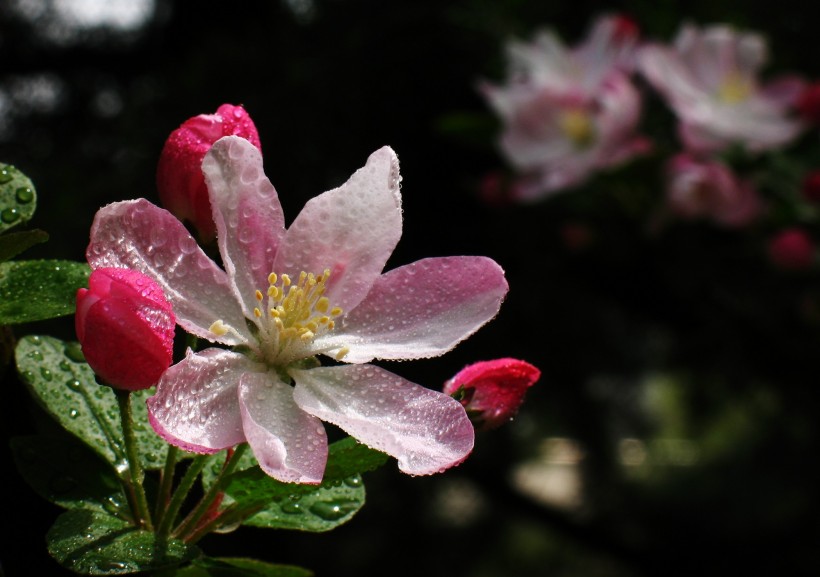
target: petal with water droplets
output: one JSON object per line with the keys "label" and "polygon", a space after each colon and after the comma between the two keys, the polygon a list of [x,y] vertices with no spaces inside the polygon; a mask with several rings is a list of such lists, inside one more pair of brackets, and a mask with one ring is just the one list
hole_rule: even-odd
{"label": "petal with water droplets", "polygon": [[334,348],[346,346],[350,350],[343,360],[356,363],[366,362],[374,358],[389,359],[410,359],[437,356],[448,351],[496,315],[508,289],[503,270],[490,258],[461,256],[423,259],[388,272],[378,279],[362,303],[345,316],[340,327],[317,341],[317,346]]}
{"label": "petal with water droplets", "polygon": [[328,444],[324,427],[319,419],[302,411],[293,401],[293,388],[279,379],[275,372],[266,373],[246,373],[240,380],[239,401],[245,435],[260,466],[267,474],[282,482],[316,484],[321,482],[327,460]]}
{"label": "petal with water droplets", "polygon": [[243,355],[222,349],[211,348],[197,353],[189,351],[185,359],[169,368],[158,382],[156,394],[147,400],[150,422],[159,435],[171,444],[193,452],[210,453],[234,446],[245,441],[239,407],[238,386],[243,373],[266,370],[264,366],[256,364]]}
{"label": "petal with water droplets", "polygon": [[344,185],[310,199],[288,230],[276,258],[276,271],[296,275],[302,271],[319,274],[330,268],[331,276],[326,295],[332,304],[346,310],[351,309],[362,300],[381,271],[401,236],[401,202],[399,190],[399,168],[397,156],[388,146],[371,154],[364,167],[355,172]]}
{"label": "petal with water droplets", "polygon": [[400,470],[408,474],[421,475],[436,473],[462,462],[473,449],[474,431],[464,409],[459,402],[448,396],[413,383],[374,365],[346,365],[305,370],[290,370],[295,382],[294,400],[305,411],[325,421],[335,424],[366,445],[397,458]]}
{"label": "petal with water droplets", "polygon": [[275,189],[263,172],[262,155],[255,146],[243,138],[229,135],[216,142],[205,157],[201,167],[209,190],[219,247],[225,268],[235,287],[239,301],[243,304],[245,316],[253,319],[253,310],[257,303],[254,296],[256,289],[266,290],[268,286],[267,276],[273,271],[274,258],[280,241],[285,231],[283,212]]}
{"label": "petal with water droplets", "polygon": [[[162,289],[166,297],[171,303],[179,325],[196,336],[231,345],[242,344],[251,340],[242,311],[236,300],[227,275],[204,253],[179,220],[168,212],[143,199],[108,204],[98,211],[91,229],[91,240],[86,253],[89,264],[95,269],[104,267],[125,268],[136,270],[152,278]],[[229,333],[219,338],[208,330],[217,319],[236,329],[239,336]]]}

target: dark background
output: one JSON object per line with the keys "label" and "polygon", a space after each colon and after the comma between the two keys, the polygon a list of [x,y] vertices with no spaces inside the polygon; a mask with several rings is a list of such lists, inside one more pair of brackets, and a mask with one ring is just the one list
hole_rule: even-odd
{"label": "dark background", "polygon": [[[441,359],[385,365],[411,380],[436,388],[468,362],[506,356],[528,359],[544,372],[515,422],[495,432],[478,435],[476,451],[464,465],[434,478],[408,478],[390,465],[366,478],[369,502],[350,523],[328,534],[304,534],[246,528],[202,542],[209,555],[247,556],[310,567],[319,575],[536,576],[608,577],[745,574],[816,575],[820,570],[818,552],[818,369],[820,298],[817,270],[787,273],[770,266],[763,249],[769,234],[795,217],[785,210],[750,230],[727,231],[702,223],[675,223],[655,232],[649,225],[661,200],[659,162],[676,147],[671,116],[650,95],[642,129],[656,139],[657,153],[614,173],[600,175],[582,188],[527,207],[483,201],[479,191],[483,176],[506,167],[492,143],[498,127],[475,89],[478,79],[502,80],[504,67],[502,43],[512,36],[527,38],[539,27],[554,26],[571,45],[581,37],[595,14],[622,11],[635,19],[645,37],[669,41],[682,21],[730,23],[766,33],[772,48],[771,71],[798,71],[811,80],[819,73],[816,27],[798,2],[666,1],[605,2],[349,0],[124,2],[145,9],[144,17],[126,26],[85,24],[67,19],[57,0],[1,0],[0,5],[0,161],[14,164],[34,180],[40,208],[31,224],[50,232],[51,240],[25,256],[82,260],[95,209],[112,201],[141,197],[157,201],[154,179],[158,155],[168,133],[192,115],[213,112],[224,102],[244,105],[259,128],[266,169],[291,220],[308,198],[342,183],[376,149],[387,143],[399,153],[403,178],[405,233],[388,268],[427,256],[482,253],[504,266],[512,289],[497,319]],[[39,499],[20,479],[3,444],[4,499],[0,558],[7,575],[63,575],[45,551],[44,534],[60,511]],[[35,431],[38,415],[10,367],[4,373],[0,416],[4,437]],[[44,332],[72,339],[72,320],[15,327],[17,335]],[[807,166],[819,161],[816,130],[795,146],[794,155]],[[566,241],[567,226],[585,231],[581,244]]]}

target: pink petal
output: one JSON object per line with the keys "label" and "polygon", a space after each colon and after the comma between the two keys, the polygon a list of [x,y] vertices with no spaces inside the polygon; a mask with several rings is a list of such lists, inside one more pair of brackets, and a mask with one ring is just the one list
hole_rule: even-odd
{"label": "pink petal", "polygon": [[288,230],[276,258],[275,271],[296,277],[302,271],[320,274],[326,269],[330,269],[331,275],[326,294],[332,305],[347,310],[352,309],[362,300],[381,271],[401,236],[401,209],[399,165],[395,153],[388,147],[383,147],[370,156],[365,166],[352,175],[348,181],[340,187],[313,198],[306,205]]}
{"label": "pink petal", "polygon": [[374,358],[391,359],[410,359],[436,356],[448,351],[495,316],[508,289],[503,270],[491,259],[484,257],[462,256],[426,259],[392,270],[379,278],[363,302],[344,317],[341,327],[316,341],[317,346],[349,347],[350,351],[343,360],[356,363],[366,362]]}
{"label": "pink petal", "polygon": [[264,174],[262,155],[256,147],[244,138],[229,135],[216,142],[205,157],[202,168],[209,190],[220,251],[225,269],[232,280],[246,317],[253,318],[253,310],[257,303],[254,294],[257,289],[264,291],[268,288],[268,274],[273,271],[274,256],[285,230],[283,213],[276,191]]}
{"label": "pink petal", "polygon": [[242,375],[248,372],[265,372],[265,367],[252,362],[246,356],[222,349],[211,348],[197,353],[189,351],[185,359],[169,368],[158,382],[156,394],[147,400],[150,421],[156,432],[168,442],[185,450],[202,453],[215,452],[246,441],[242,426],[237,388]]}
{"label": "pink petal", "polygon": [[300,409],[293,400],[293,387],[281,381],[274,371],[266,373],[247,373],[240,379],[239,394],[239,403],[245,435],[261,468],[269,475],[282,482],[317,484],[321,482],[327,460],[328,446],[325,430],[320,420]]}
{"label": "pink petal", "polygon": [[[86,255],[91,268],[113,267],[134,269],[152,278],[162,289],[166,297],[171,303],[179,325],[196,336],[231,345],[242,344],[252,340],[241,309],[236,300],[227,275],[204,253],[179,220],[168,212],[143,199],[109,204],[98,211],[91,229],[91,239]],[[242,337],[229,333],[219,338],[208,330],[217,319],[233,327]]]}
{"label": "pink petal", "polygon": [[409,474],[422,475],[440,472],[463,461],[473,449],[474,431],[461,404],[449,396],[420,386],[378,367],[370,365],[347,365],[290,371],[295,381],[294,400],[305,411],[325,421],[335,424],[366,445],[397,458],[400,470]]}

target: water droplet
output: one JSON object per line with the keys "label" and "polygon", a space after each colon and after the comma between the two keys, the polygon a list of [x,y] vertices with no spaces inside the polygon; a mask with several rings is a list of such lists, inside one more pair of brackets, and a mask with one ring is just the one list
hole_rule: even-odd
{"label": "water droplet", "polygon": [[348,486],[353,488],[357,488],[362,486],[362,478],[357,475],[348,478],[343,481]]}
{"label": "water droplet", "polygon": [[79,414],[79,413],[76,409],[72,409],[69,413],[69,417],[73,419],[77,418]]}
{"label": "water droplet", "polygon": [[71,365],[65,360],[61,360],[58,366],[61,370],[66,371],[70,371],[71,369]]}
{"label": "water droplet", "polygon": [[12,208],[7,208],[0,212],[0,219],[5,223],[12,223],[16,221],[20,218],[20,214],[17,208],[10,207]]}
{"label": "water droplet", "polygon": [[17,201],[21,204],[27,204],[31,202],[34,197],[34,193],[32,189],[28,187],[21,187],[16,190],[15,194]]}
{"label": "water droplet", "polygon": [[52,381],[53,377],[52,373],[49,369],[45,367],[41,367],[40,369],[40,373],[43,378],[47,381]]}
{"label": "water droplet", "polygon": [[67,380],[66,385],[71,389],[77,391],[81,390],[82,384],[79,380],[75,379],[72,379],[68,381]]}
{"label": "water droplet", "polygon": [[350,500],[336,500],[338,501],[318,502],[314,503],[310,508],[311,512],[321,518],[328,521],[333,521],[341,519],[354,511],[358,508],[358,503]]}
{"label": "water droplet", "polygon": [[297,502],[289,502],[281,505],[281,509],[283,513],[290,514],[299,514],[303,512],[302,508],[301,503]]}
{"label": "water droplet", "polygon": [[70,342],[65,345],[64,354],[72,361],[80,363],[85,361],[85,358],[82,352],[81,345],[77,342]]}
{"label": "water droplet", "polygon": [[44,359],[43,355],[40,351],[36,350],[35,350],[28,353],[27,357],[37,361],[40,361]]}
{"label": "water droplet", "polygon": [[14,177],[13,173],[12,175],[13,168],[9,166],[0,169],[0,184],[4,184],[10,182]]}

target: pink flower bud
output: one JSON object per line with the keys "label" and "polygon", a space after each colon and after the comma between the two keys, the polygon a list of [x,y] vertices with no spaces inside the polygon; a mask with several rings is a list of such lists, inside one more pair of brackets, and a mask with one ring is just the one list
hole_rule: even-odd
{"label": "pink flower bud", "polygon": [[815,245],[804,230],[796,228],[789,228],[780,232],[771,239],[768,245],[768,252],[771,262],[779,268],[786,270],[804,270],[810,268],[814,261]]}
{"label": "pink flower bud", "polygon": [[208,193],[201,168],[204,157],[213,144],[222,137],[232,135],[243,137],[262,150],[256,127],[244,108],[223,103],[214,114],[202,114],[187,120],[169,136],[162,151],[157,168],[157,184],[159,196],[163,206],[180,219],[190,221],[197,230],[202,241],[210,242],[216,234]]}
{"label": "pink flower bud", "polygon": [[495,360],[478,362],[467,366],[444,384],[443,392],[459,400],[467,411],[476,428],[485,430],[495,428],[509,420],[515,415],[523,401],[525,391],[540,378],[540,370],[527,362],[510,358],[504,358]]}
{"label": "pink flower bud", "polygon": [[135,270],[115,268],[101,268],[93,271],[89,280],[89,289],[82,288],[78,290],[75,323],[77,335],[87,362],[102,380],[114,387],[129,390],[139,390],[154,386],[172,361],[175,316],[159,285],[150,278]]}
{"label": "pink flower bud", "polygon": [[820,83],[815,82],[806,86],[799,96],[795,105],[798,112],[803,119],[815,125],[820,125]]}

